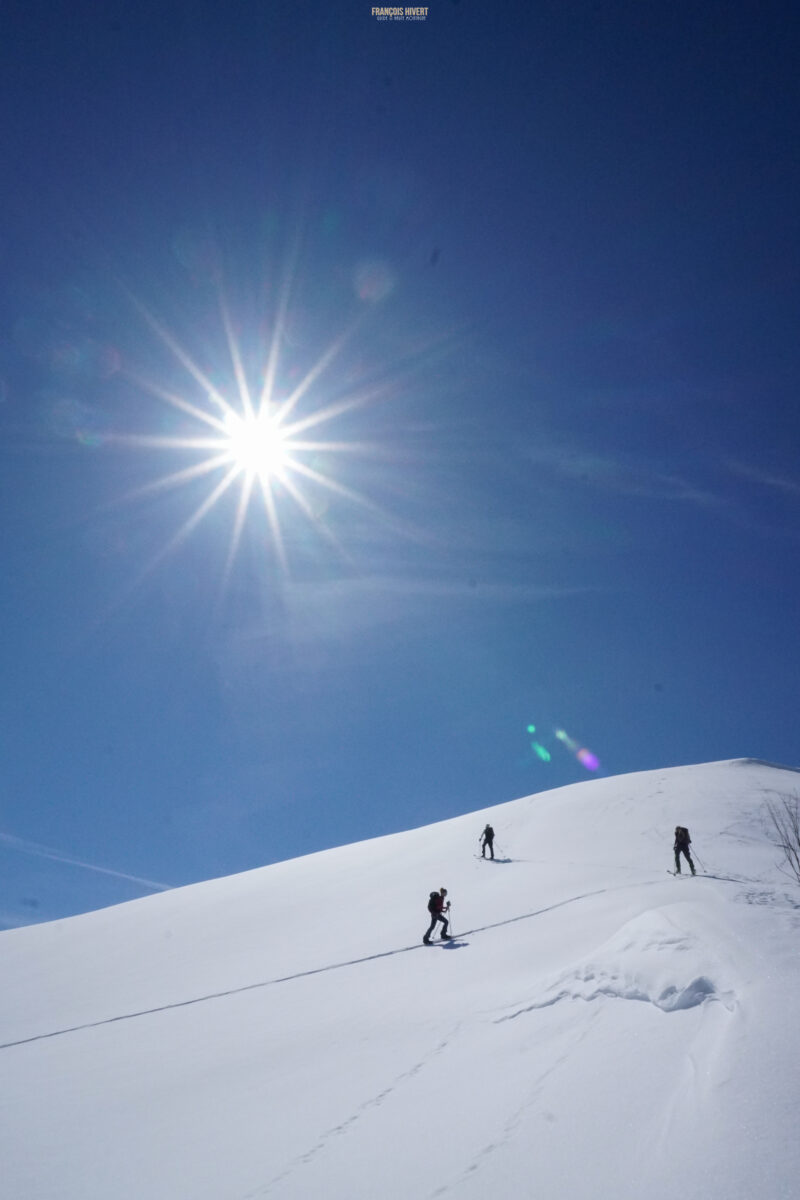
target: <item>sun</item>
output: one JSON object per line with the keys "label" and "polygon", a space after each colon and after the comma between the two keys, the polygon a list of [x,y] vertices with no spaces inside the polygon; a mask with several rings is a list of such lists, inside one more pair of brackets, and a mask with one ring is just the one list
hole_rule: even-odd
{"label": "sun", "polygon": [[285,314],[280,314],[267,344],[255,343],[256,358],[262,364],[250,379],[244,365],[245,355],[223,300],[220,309],[236,388],[226,394],[143,304],[131,295],[133,304],[189,378],[179,391],[128,369],[127,378],[177,413],[174,431],[167,433],[118,434],[114,440],[146,450],[164,450],[172,456],[188,454],[193,461],[168,471],[139,488],[134,495],[144,495],[208,481],[208,487],[184,521],[142,571],[145,576],[185,541],[226,496],[233,497],[230,538],[221,581],[224,590],[253,510],[261,509],[268,535],[261,545],[270,550],[283,575],[291,574],[285,530],[305,521],[314,528],[320,549],[326,546],[349,562],[349,556],[334,527],[334,502],[342,525],[342,506],[355,505],[383,522],[390,518],[372,499],[345,483],[333,465],[335,457],[371,456],[378,451],[367,441],[320,437],[322,427],[391,393],[392,382],[380,379],[353,387],[334,374],[320,394],[319,385],[351,335],[345,330],[304,370],[290,374],[283,370],[279,353]]}
{"label": "sun", "polygon": [[223,419],[224,430],[220,442],[231,465],[251,479],[258,478],[264,483],[276,478],[283,480],[290,465],[287,437],[278,419],[263,410],[257,413],[251,411],[242,415],[229,408]]}

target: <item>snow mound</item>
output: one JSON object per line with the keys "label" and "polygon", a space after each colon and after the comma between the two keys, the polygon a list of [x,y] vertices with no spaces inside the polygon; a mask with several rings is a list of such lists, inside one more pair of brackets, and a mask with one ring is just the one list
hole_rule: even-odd
{"label": "snow mound", "polygon": [[712,955],[695,934],[681,927],[663,911],[652,911],[641,915],[624,926],[589,958],[561,973],[540,997],[501,1018],[507,1020],[568,1000],[596,1001],[602,998],[645,1001],[666,1012],[676,1012],[716,999],[731,1011],[735,1005],[735,991],[730,987],[720,986],[701,971]]}

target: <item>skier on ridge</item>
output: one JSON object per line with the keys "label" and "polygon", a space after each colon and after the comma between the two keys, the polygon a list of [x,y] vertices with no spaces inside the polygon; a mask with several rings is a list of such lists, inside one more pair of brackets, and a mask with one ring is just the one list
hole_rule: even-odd
{"label": "skier on ridge", "polygon": [[681,874],[680,854],[684,855],[689,865],[692,875],[695,875],[695,867],[689,849],[691,838],[687,828],[680,826],[676,826],[675,831],[674,851],[675,859],[676,874]]}
{"label": "skier on ridge", "polygon": [[483,832],[480,836],[481,846],[481,857],[485,858],[487,847],[491,858],[494,859],[493,840],[494,842],[494,831],[491,825],[487,823]]}
{"label": "skier on ridge", "polygon": [[450,910],[450,902],[446,901],[447,889],[443,887],[437,892],[431,892],[428,903],[428,911],[431,915],[430,925],[423,938],[423,943],[427,945],[431,942],[431,934],[438,921],[442,923],[442,930],[440,936],[442,940],[449,940],[451,936],[448,931],[448,921],[444,913]]}

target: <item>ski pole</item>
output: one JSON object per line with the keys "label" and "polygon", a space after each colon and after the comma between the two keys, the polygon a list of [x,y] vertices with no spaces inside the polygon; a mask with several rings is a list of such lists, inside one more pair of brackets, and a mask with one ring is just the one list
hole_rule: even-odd
{"label": "ski pole", "polygon": [[694,854],[694,858],[695,858],[698,864],[704,872],[707,871],[703,863],[700,859],[695,850]]}

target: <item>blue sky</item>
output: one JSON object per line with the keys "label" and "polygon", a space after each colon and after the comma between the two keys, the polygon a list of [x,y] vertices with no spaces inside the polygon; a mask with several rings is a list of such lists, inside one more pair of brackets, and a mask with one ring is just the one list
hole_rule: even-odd
{"label": "blue sky", "polygon": [[[42,920],[418,824],[591,776],[575,752],[588,749],[608,774],[742,755],[796,764],[798,429],[798,33],[787,4],[539,4],[527,10],[447,0],[418,22],[377,22],[368,5],[285,3],[12,6],[3,21],[0,142],[16,182],[0,199],[0,485],[3,505],[0,925]],[[246,473],[204,463],[229,451],[219,422],[264,395],[295,441],[291,465],[242,503]]]}

